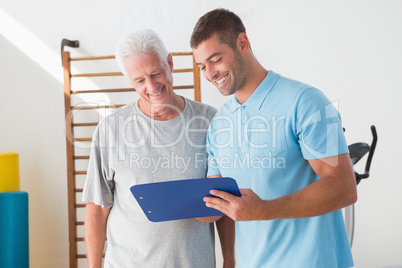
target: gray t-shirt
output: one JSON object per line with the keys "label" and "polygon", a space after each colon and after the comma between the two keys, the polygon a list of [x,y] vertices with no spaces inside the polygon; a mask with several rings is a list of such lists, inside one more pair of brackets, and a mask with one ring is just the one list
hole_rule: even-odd
{"label": "gray t-shirt", "polygon": [[93,135],[93,143],[83,195],[83,202],[92,202],[105,208],[111,208],[107,225],[107,247],[105,259],[105,267],[114,267],[118,268],[127,267],[215,267],[214,231],[213,224],[191,219],[154,223],[148,220],[130,191],[132,185],[145,183],[206,177],[207,172],[206,133],[211,119],[217,111],[213,107],[184,98],[185,102],[185,107],[182,113],[174,119],[167,121],[152,120],[141,112],[138,106],[138,102],[122,107],[100,122]]}

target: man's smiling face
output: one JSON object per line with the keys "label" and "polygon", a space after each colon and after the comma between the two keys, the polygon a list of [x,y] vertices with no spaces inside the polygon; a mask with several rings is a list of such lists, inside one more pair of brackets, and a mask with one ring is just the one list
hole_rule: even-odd
{"label": "man's smiling face", "polygon": [[245,61],[242,54],[236,48],[234,49],[227,45],[220,42],[218,35],[214,34],[208,39],[200,43],[197,47],[193,49],[193,52],[196,63],[202,70],[204,78],[211,82],[218,88],[222,95],[232,95],[243,86],[247,78],[247,70]]}
{"label": "man's smiling face", "polygon": [[150,107],[153,104],[168,104],[173,93],[173,80],[172,73],[173,63],[170,55],[168,58],[168,63],[162,61],[156,52],[151,52],[150,54],[145,56],[141,55],[137,55],[126,58],[124,61],[125,68],[128,76],[131,83],[142,99],[142,102]]}

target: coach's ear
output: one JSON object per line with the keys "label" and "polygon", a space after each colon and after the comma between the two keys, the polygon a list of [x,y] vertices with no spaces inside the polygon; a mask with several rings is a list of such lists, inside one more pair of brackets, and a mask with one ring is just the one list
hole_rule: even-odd
{"label": "coach's ear", "polygon": [[237,42],[236,46],[240,53],[245,54],[249,51],[250,47],[250,45],[248,37],[246,33],[243,32],[239,34],[237,38]]}

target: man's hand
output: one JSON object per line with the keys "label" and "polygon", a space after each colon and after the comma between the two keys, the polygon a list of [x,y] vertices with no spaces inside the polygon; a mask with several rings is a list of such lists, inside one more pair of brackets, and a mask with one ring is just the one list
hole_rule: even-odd
{"label": "man's hand", "polygon": [[250,189],[240,189],[242,196],[238,197],[225,192],[215,190],[211,190],[211,194],[217,197],[205,197],[206,206],[216,209],[224,213],[235,221],[266,220],[313,217],[329,213],[338,210],[354,203],[357,199],[356,183],[350,159],[348,154],[343,154],[321,159],[309,160],[309,163],[320,179],[295,192],[275,199],[267,200],[262,200]]}
{"label": "man's hand", "polygon": [[211,190],[210,193],[217,197],[204,197],[204,202],[206,202],[206,206],[216,209],[224,213],[235,221],[239,221],[262,220],[262,216],[264,201],[259,198],[251,189],[240,189],[241,197],[236,196],[231,194],[227,192],[216,190]]}

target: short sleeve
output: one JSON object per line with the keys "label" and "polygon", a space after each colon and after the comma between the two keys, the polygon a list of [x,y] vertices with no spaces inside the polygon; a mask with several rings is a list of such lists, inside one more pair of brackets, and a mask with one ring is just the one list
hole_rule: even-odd
{"label": "short sleeve", "polygon": [[82,202],[92,202],[103,207],[104,208],[108,208],[112,207],[114,198],[113,197],[114,183],[113,179],[110,174],[108,164],[108,149],[106,146],[102,146],[105,137],[101,137],[100,133],[107,133],[99,129],[103,127],[100,123],[93,134],[93,141],[90,156],[86,179],[83,191]]}
{"label": "short sleeve", "polygon": [[303,157],[307,160],[318,159],[337,155],[349,152],[344,135],[342,125],[340,114],[336,108],[322,92],[314,88],[309,88],[304,91],[299,100],[296,111],[296,118],[297,134]]}

